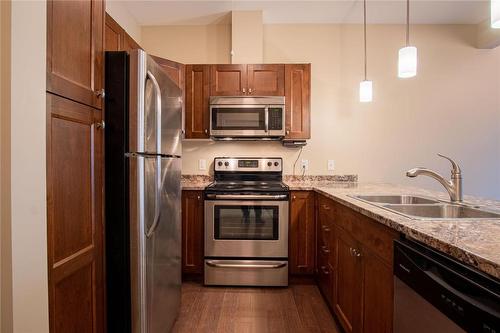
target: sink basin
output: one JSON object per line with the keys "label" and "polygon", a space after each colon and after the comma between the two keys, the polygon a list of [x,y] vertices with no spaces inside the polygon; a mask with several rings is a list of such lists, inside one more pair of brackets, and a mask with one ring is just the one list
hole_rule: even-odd
{"label": "sink basin", "polygon": [[428,219],[496,219],[500,218],[500,213],[495,213],[465,206],[448,204],[432,205],[395,205],[389,204],[387,205],[383,205],[382,207],[407,216]]}
{"label": "sink basin", "polygon": [[406,204],[410,205],[421,204],[428,204],[439,203],[439,201],[425,198],[417,196],[405,195],[357,195],[356,198],[373,203],[390,204]]}

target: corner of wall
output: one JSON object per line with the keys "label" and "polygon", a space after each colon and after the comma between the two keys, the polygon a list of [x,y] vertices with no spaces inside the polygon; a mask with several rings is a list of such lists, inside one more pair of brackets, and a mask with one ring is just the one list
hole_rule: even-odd
{"label": "corner of wall", "polygon": [[11,72],[11,1],[1,1],[0,4],[0,53],[0,165],[0,291],[0,332],[13,332],[12,295],[12,263],[11,240],[11,204],[10,191],[11,187],[10,180],[10,99],[11,90],[10,88]]}

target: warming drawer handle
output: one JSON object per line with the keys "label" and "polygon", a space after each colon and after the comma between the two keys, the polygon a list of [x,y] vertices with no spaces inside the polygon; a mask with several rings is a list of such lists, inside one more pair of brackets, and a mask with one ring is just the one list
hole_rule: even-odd
{"label": "warming drawer handle", "polygon": [[206,261],[207,265],[211,267],[222,268],[235,268],[256,269],[278,269],[286,266],[287,264],[286,263],[268,264],[224,264],[218,263],[211,261]]}
{"label": "warming drawer handle", "polygon": [[209,194],[208,193],[207,198],[216,199],[225,199],[246,200],[255,200],[274,199],[286,199],[287,195],[283,194],[279,195],[241,195],[219,194]]}

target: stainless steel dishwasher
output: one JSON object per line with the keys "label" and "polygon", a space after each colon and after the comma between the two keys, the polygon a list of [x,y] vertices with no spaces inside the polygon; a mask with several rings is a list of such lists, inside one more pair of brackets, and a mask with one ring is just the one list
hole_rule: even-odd
{"label": "stainless steel dishwasher", "polygon": [[477,270],[463,264],[450,257],[419,243],[405,239],[400,241],[396,240],[394,244],[394,333],[438,333],[477,332],[500,333],[500,281]]}

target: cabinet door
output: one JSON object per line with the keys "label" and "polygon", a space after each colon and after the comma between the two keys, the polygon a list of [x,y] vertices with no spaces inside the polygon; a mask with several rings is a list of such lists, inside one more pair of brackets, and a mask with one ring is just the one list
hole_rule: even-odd
{"label": "cabinet door", "polygon": [[104,0],[92,0],[58,1],[48,0],[47,5],[47,90],[53,93],[96,108],[102,108],[102,95],[100,91],[103,87],[103,52]]}
{"label": "cabinet door", "polygon": [[210,114],[209,108],[210,82],[210,65],[186,65],[185,70],[185,137],[189,139],[204,138],[209,138]]}
{"label": "cabinet door", "polygon": [[360,257],[356,257],[353,252],[353,249],[360,249],[357,243],[349,234],[337,227],[335,231],[336,247],[335,283],[334,292],[334,311],[341,324],[346,332],[359,332],[361,317],[361,290],[362,269]]}
{"label": "cabinet door", "polygon": [[123,29],[119,25],[110,15],[106,13],[105,24],[105,36],[104,47],[105,51],[118,51],[122,50],[123,44],[122,38],[123,36]]}
{"label": "cabinet door", "polygon": [[203,262],[204,252],[203,239],[204,226],[203,191],[183,191],[182,194],[182,272],[199,274],[203,273]]}
{"label": "cabinet door", "polygon": [[247,66],[248,87],[247,94],[258,96],[284,96],[284,86],[285,66],[282,64],[255,64]]}
{"label": "cabinet door", "polygon": [[103,144],[103,129],[97,129],[95,124],[101,120],[102,112],[88,106],[47,93],[47,191],[49,304],[50,332],[103,332],[104,313],[103,234]]}
{"label": "cabinet door", "polygon": [[392,332],[393,313],[393,272],[392,267],[369,251],[363,251],[363,288],[363,332],[370,333],[388,333]]}
{"label": "cabinet door", "polygon": [[151,56],[161,67],[170,79],[176,83],[178,87],[184,91],[184,73],[185,67],[183,64],[170,60],[155,56]]}
{"label": "cabinet door", "polygon": [[129,51],[135,49],[142,49],[140,45],[129,35],[124,31],[123,36],[123,46],[122,50],[125,51]]}
{"label": "cabinet door", "polygon": [[285,64],[285,95],[286,113],[285,117],[286,129],[285,139],[310,139],[310,133],[310,64]]}
{"label": "cabinet door", "polygon": [[315,268],[315,210],[314,192],[310,191],[291,191],[290,222],[289,227],[289,274],[314,274]]}
{"label": "cabinet door", "polygon": [[247,65],[235,65],[231,64],[229,65],[211,65],[211,75],[210,80],[211,84],[210,93],[211,96],[231,96],[246,95],[248,91],[247,84]]}

